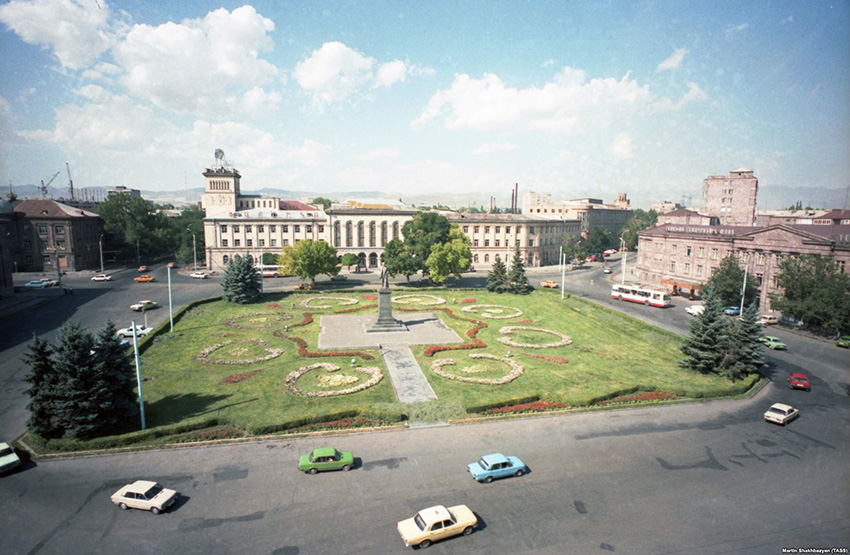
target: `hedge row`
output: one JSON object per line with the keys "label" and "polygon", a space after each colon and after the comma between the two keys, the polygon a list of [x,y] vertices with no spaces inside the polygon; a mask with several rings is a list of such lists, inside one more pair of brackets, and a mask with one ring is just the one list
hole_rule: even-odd
{"label": "hedge row", "polygon": [[540,400],[540,395],[528,395],[530,396],[516,397],[479,405],[475,405],[466,407],[466,412],[469,414],[481,413],[487,410],[501,407],[534,402]]}
{"label": "hedge row", "polygon": [[158,427],[119,435],[102,437],[89,440],[71,439],[51,439],[46,441],[42,440],[40,442],[48,452],[66,452],[107,449],[130,446],[161,438],[165,438],[176,435],[218,426],[226,423],[215,417],[189,423]]}
{"label": "hedge row", "polygon": [[406,419],[408,417],[399,410],[368,408],[370,409],[354,409],[343,411],[335,412],[323,415],[305,416],[285,421],[272,424],[255,426],[250,426],[247,431],[249,435],[267,435],[281,432],[315,423],[327,422],[360,416],[368,417],[373,419],[391,422],[398,422]]}

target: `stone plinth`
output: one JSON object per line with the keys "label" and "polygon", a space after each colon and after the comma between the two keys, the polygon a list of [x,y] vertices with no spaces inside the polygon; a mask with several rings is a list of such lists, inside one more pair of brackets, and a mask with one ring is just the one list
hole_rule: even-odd
{"label": "stone plinth", "polygon": [[391,295],[391,290],[382,288],[379,292],[379,304],[378,317],[375,323],[367,328],[366,333],[408,332],[407,326],[402,322],[394,318],[392,314]]}

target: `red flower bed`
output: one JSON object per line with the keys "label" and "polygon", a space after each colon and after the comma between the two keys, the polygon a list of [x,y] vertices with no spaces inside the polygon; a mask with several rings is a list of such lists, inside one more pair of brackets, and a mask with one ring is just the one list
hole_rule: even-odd
{"label": "red flower bed", "polygon": [[282,306],[276,303],[272,303],[265,305],[269,308],[276,308],[274,309],[282,308]]}
{"label": "red flower bed", "polygon": [[263,370],[257,370],[249,372],[229,375],[222,379],[220,383],[224,384],[228,384],[237,383],[243,381],[260,373]]}
{"label": "red flower bed", "polygon": [[609,400],[598,401],[595,405],[646,402],[650,402],[674,399],[678,396],[672,393],[658,392],[644,392],[638,394],[618,396]]}
{"label": "red flower bed", "polygon": [[544,401],[534,401],[534,402],[510,405],[488,409],[483,413],[488,414],[500,414],[524,412],[544,411],[549,410],[563,408],[569,406],[565,403]]}
{"label": "red flower bed", "polygon": [[475,303],[476,301],[476,299],[472,298],[466,298],[468,299],[464,299],[460,302],[463,304]]}
{"label": "red flower bed", "polygon": [[337,314],[354,312],[367,309],[375,308],[379,305],[364,305],[364,306],[348,308],[346,309],[342,309],[334,310],[333,313]]}
{"label": "red flower bed", "polygon": [[520,353],[526,356],[532,357],[555,363],[565,364],[569,362],[568,359],[560,357],[551,356],[535,354],[527,353]]}
{"label": "red flower bed", "polygon": [[374,356],[368,353],[357,351],[334,351],[312,352],[308,350],[307,342],[303,338],[288,335],[278,330],[272,333],[276,337],[287,339],[297,344],[299,356],[310,357],[352,356],[358,356],[365,360],[374,360]]}
{"label": "red flower bed", "polygon": [[287,327],[295,327],[304,326],[308,325],[314,321],[313,316],[312,318],[312,313],[308,312],[304,314],[304,318],[301,322],[293,324],[291,324]]}
{"label": "red flower bed", "polygon": [[361,296],[363,299],[370,300],[375,300],[379,297],[377,295],[369,294],[364,294]]}
{"label": "red flower bed", "polygon": [[343,429],[382,426],[390,423],[383,420],[362,416],[350,417],[332,421],[313,423],[288,430],[290,432],[303,432],[318,431],[334,429]]}
{"label": "red flower bed", "polygon": [[[467,336],[473,339],[473,342],[459,345],[438,345],[432,346],[425,350],[425,356],[430,357],[439,352],[454,350],[464,350],[480,348],[486,348],[486,344],[476,337],[478,332],[482,329],[488,327],[488,324],[480,320],[472,318],[465,318],[457,315],[449,308],[440,308],[428,307],[432,310],[438,310],[442,311],[452,318],[463,321],[475,323],[476,325],[466,332]],[[398,310],[407,311],[414,311],[421,310],[421,308],[406,307],[402,307]]]}
{"label": "red flower bed", "polygon": [[523,324],[533,324],[536,322],[534,321],[529,319],[525,319],[518,322],[518,323]]}

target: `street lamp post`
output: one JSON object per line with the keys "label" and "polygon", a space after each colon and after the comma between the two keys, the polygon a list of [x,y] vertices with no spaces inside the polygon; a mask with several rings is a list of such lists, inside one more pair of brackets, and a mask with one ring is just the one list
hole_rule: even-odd
{"label": "street lamp post", "polygon": [[196,240],[196,236],[194,232],[192,231],[191,227],[187,227],[187,230],[192,234],[193,240],[193,252],[194,264],[193,271],[197,271],[197,261]]}
{"label": "street lamp post", "polygon": [[103,253],[102,242],[103,238],[103,234],[101,234],[99,238],[99,242],[100,264],[100,272],[104,274],[104,266]]}

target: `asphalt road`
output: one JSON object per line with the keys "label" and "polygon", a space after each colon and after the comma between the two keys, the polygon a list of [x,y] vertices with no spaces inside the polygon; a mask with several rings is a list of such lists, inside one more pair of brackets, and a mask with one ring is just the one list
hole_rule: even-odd
{"label": "asphalt road", "polygon": [[[781,330],[771,332],[789,343],[789,352],[769,353],[766,373],[776,380],[752,399],[520,419],[502,422],[299,439],[41,461],[0,479],[1,553],[272,553],[277,555],[406,552],[395,528],[396,522],[434,504],[468,504],[482,521],[476,533],[432,545],[433,553],[782,553],[783,548],[850,548],[850,399],[847,394],[849,353],[826,342]],[[128,319],[129,305],[164,287],[132,284],[128,273],[112,284],[75,285],[74,294],[47,305],[52,316],[26,315],[0,337],[0,376],[4,380],[2,432],[15,431],[24,415],[16,359],[34,329],[50,338],[63,318],[76,317],[95,330],[106,317]],[[681,332],[687,323],[684,298],[667,311],[609,300],[610,284],[597,266],[570,274],[568,290]],[[180,502],[164,515],[118,510],[108,497],[124,483],[150,477],[183,493]],[[528,475],[485,484],[474,483],[464,468],[483,454],[497,451],[521,457],[532,469]],[[359,461],[355,470],[309,476],[296,471],[297,456],[326,443],[354,452]],[[772,402],[787,402],[801,409],[801,417],[784,428],[763,422],[762,413]],[[175,297],[182,301],[219,292],[217,281],[193,282],[175,282]],[[812,392],[790,391],[784,384],[786,372],[800,368],[812,378]],[[148,314],[152,325],[167,319],[166,309]],[[18,418],[5,410],[6,405],[18,405]],[[535,281],[549,276],[533,273]]]}

